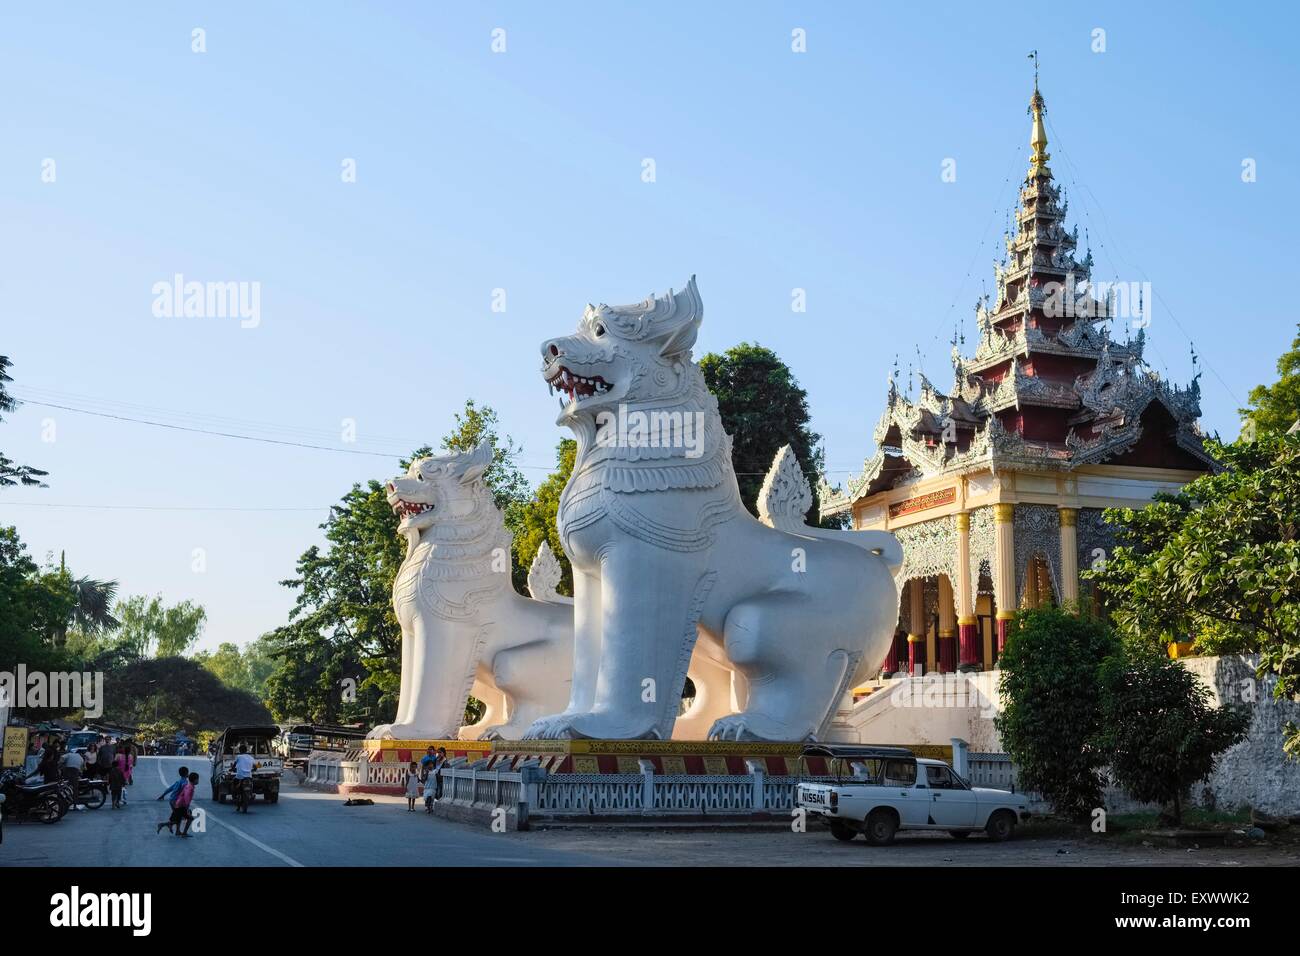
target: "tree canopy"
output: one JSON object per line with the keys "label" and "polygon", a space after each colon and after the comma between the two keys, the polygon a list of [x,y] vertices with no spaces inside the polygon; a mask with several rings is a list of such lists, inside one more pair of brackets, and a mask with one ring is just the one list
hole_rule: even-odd
{"label": "tree canopy", "polygon": [[[1173,641],[1195,641],[1202,651],[1260,653],[1260,676],[1275,675],[1274,695],[1295,697],[1300,690],[1300,436],[1265,431],[1255,441],[1241,440],[1230,445],[1211,443],[1211,450],[1225,470],[1196,479],[1174,494],[1161,494],[1145,509],[1108,509],[1105,520],[1116,526],[1117,547],[1103,566],[1085,573],[1103,593],[1116,628],[1126,637],[1161,650]],[[1292,724],[1287,729],[1287,751],[1300,754],[1300,731]]]}
{"label": "tree canopy", "polygon": [[[757,515],[757,495],[778,449],[789,444],[816,495],[825,457],[818,445],[822,436],[811,430],[806,391],[798,383],[791,371],[772,350],[757,344],[741,343],[720,354],[708,353],[698,361],[707,386],[716,397],[723,426],[733,440],[732,456],[742,499],[751,513]],[[814,501],[814,519],[818,504]]]}
{"label": "tree canopy", "polygon": [[1286,433],[1300,418],[1300,335],[1297,335],[1288,351],[1284,352],[1277,362],[1279,380],[1271,385],[1259,385],[1252,389],[1248,396],[1250,407],[1239,410],[1247,425],[1244,430],[1248,439],[1253,434]]}
{"label": "tree canopy", "polygon": [[[0,487],[20,485],[33,486],[42,486],[41,478],[46,477],[48,473],[31,466],[18,465],[0,452]],[[17,408],[18,403],[8,392],[6,386],[13,378],[7,373],[12,364],[8,356],[0,355],[0,412],[11,413]]]}

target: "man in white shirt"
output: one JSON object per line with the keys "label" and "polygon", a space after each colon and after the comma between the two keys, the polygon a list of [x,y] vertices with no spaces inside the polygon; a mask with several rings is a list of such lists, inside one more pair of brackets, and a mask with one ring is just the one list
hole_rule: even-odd
{"label": "man in white shirt", "polygon": [[72,808],[79,811],[85,809],[78,804],[80,782],[85,766],[85,761],[79,752],[69,749],[60,759],[60,766],[64,780],[70,785],[72,793]]}
{"label": "man in white shirt", "polygon": [[246,745],[242,744],[239,747],[239,751],[234,763],[235,774],[236,780],[251,779],[254,767],[254,758],[247,751]]}

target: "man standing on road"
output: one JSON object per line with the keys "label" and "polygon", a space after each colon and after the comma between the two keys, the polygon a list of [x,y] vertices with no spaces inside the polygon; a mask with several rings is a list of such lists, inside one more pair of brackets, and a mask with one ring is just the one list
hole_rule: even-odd
{"label": "man standing on road", "polygon": [[72,793],[72,808],[79,811],[83,809],[78,803],[80,783],[85,766],[85,762],[81,755],[74,749],[69,749],[60,760],[60,767],[63,778],[70,785]]}
{"label": "man standing on road", "polygon": [[113,763],[114,749],[108,737],[104,735],[101,739],[96,755],[95,774],[106,780]]}

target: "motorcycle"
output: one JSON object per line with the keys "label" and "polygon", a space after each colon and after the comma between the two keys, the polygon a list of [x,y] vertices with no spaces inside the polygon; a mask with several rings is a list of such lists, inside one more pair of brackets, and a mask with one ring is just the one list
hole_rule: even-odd
{"label": "motorcycle", "polygon": [[0,792],[5,798],[2,809],[4,814],[26,817],[41,823],[55,823],[67,812],[61,793],[62,784],[57,783],[30,785],[24,784],[22,774],[13,770],[0,775]]}
{"label": "motorcycle", "polygon": [[236,812],[248,813],[248,807],[253,798],[253,787],[251,779],[241,779],[235,781],[233,788],[233,796]]}
{"label": "motorcycle", "polygon": [[89,809],[97,809],[103,806],[108,796],[108,785],[103,779],[83,777],[79,782],[77,802]]}

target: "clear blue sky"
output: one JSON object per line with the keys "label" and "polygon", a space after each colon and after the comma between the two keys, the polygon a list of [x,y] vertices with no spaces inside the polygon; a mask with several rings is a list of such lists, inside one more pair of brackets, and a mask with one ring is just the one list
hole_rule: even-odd
{"label": "clear blue sky", "polygon": [[[947,343],[958,320],[969,333],[1029,151],[1030,48],[1040,50],[1054,169],[1071,194],[1070,218],[1090,235],[1099,278],[1149,279],[1159,297],[1148,333],[1150,363],[1180,382],[1190,377],[1189,336],[1203,357],[1205,427],[1236,435],[1236,409],[1295,334],[1294,298],[1263,294],[1293,275],[1298,196],[1294,5],[1018,4],[532,3],[301,3],[4,5],[0,14],[0,352],[13,357],[16,393],[30,398],[297,441],[398,454],[443,435],[467,396],[495,406],[536,481],[553,463],[555,403],[538,377],[538,342],[573,327],[586,301],[628,302],[697,274],[707,310],[697,354],[753,339],[778,351],[805,386],[835,480],[861,467],[895,353],[905,368],[919,345],[928,375],[948,385]],[[395,472],[395,460],[209,437],[28,405],[0,425],[0,449],[50,472],[49,489],[0,493],[0,522],[16,524],[37,558],[64,550],[74,571],[119,579],[124,591],[200,601],[211,615],[203,646],[248,640],[284,621],[292,594],[280,586],[332,503],[354,482]],[[190,279],[261,283],[261,326],[246,330],[234,319],[155,318],[152,285],[178,272]],[[40,507],[35,504],[162,507],[159,511]],[[343,418],[357,420],[357,444],[338,442]],[[791,29],[806,29],[808,53],[791,53]],[[791,313],[792,288],[807,289],[808,312]],[[1258,182],[1240,181],[1245,157],[1257,160]],[[357,160],[357,183],[340,181],[344,158]],[[193,28],[205,28],[207,53],[191,52]],[[641,182],[642,159],[655,159],[657,182]],[[940,181],[945,158],[957,160],[957,182]],[[492,53],[492,29],[505,29],[506,53]],[[506,289],[506,313],[491,311],[493,289]],[[206,572],[191,570],[193,549],[206,549]],[[1106,30],[1106,53],[1091,52],[1096,27]],[[56,182],[41,182],[43,160],[55,160]],[[54,419],[56,441],[41,441],[45,419]],[[200,511],[199,507],[307,510]]]}

